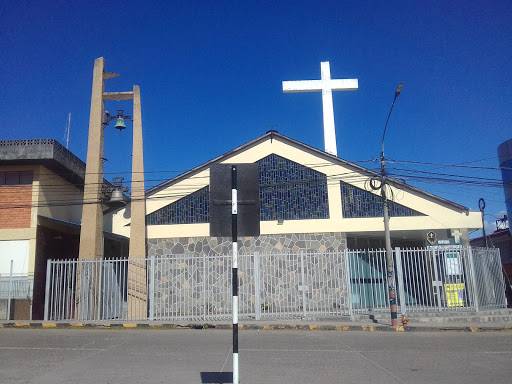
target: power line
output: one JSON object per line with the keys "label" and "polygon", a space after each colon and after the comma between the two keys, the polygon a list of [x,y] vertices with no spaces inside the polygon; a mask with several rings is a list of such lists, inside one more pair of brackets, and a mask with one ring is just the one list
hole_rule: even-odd
{"label": "power line", "polygon": [[427,162],[400,160],[393,159],[389,162],[406,163],[412,164],[427,165],[440,166],[440,168],[450,167],[458,168],[475,169],[494,170],[498,171],[503,170],[512,170],[512,168],[508,167],[491,167],[477,166],[463,165],[469,163],[486,160],[485,159],[472,161],[467,162],[459,164],[447,164]]}

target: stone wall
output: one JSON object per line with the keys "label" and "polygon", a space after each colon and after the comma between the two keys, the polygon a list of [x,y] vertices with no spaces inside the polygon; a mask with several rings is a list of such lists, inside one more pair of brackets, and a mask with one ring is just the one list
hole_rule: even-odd
{"label": "stone wall", "polygon": [[[239,255],[248,255],[256,252],[268,254],[285,253],[297,253],[301,251],[332,252],[344,251],[346,248],[346,237],[344,233],[304,233],[300,234],[290,234],[262,235],[258,237],[243,237],[238,240]],[[148,239],[148,257],[155,256],[178,255],[192,256],[209,255],[227,255],[231,254],[231,238],[227,237],[188,237],[184,238],[170,238]]]}
{"label": "stone wall", "polygon": [[[346,314],[348,297],[344,252],[347,242],[341,233],[319,233],[314,234],[264,235],[257,238],[243,238],[239,240],[239,310],[241,318],[254,317],[258,311],[261,316],[270,315],[302,316],[321,313],[325,315]],[[156,320],[179,318],[217,318],[230,316],[232,294],[231,285],[231,239],[202,237],[201,238],[149,239],[148,244],[148,258],[154,258],[154,314]]]}

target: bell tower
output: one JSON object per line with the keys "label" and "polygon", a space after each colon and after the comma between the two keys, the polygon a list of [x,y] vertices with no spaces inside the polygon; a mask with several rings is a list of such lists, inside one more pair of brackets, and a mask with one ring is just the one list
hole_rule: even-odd
{"label": "bell tower", "polygon": [[[145,275],[146,240],[144,174],[140,90],[139,86],[133,85],[133,91],[127,92],[104,92],[104,81],[120,75],[106,72],[104,58],[100,56],[94,63],[86,169],[84,185],[84,195],[80,238],[79,261],[103,259],[103,213],[101,199],[103,180],[104,128],[110,120],[117,119],[115,129],[125,129],[123,110],[118,111],[117,116],[111,116],[104,111],[104,100],[133,100],[133,135],[131,201],[131,217],[128,277],[128,315],[132,318],[139,318],[146,310],[146,287],[136,287],[131,282],[138,279],[138,275]],[[83,303],[87,302],[87,308],[84,314],[84,306],[79,304],[80,319],[94,318],[98,316],[95,303],[98,299],[96,291],[98,277],[93,267],[86,273],[81,274],[78,288],[80,291],[79,302]]]}

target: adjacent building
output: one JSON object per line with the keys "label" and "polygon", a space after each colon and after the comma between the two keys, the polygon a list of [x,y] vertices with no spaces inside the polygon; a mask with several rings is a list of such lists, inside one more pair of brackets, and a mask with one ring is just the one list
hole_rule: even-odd
{"label": "adjacent building", "polygon": [[[77,258],[78,254],[82,206],[84,202],[83,189],[85,169],[85,163],[52,138],[39,140],[16,140],[0,141],[0,310],[1,318],[5,318],[7,307],[10,307],[10,319],[42,319],[44,307],[44,296],[47,259],[61,260]],[[127,254],[128,238],[104,231],[104,243],[105,255],[118,255]],[[10,306],[6,305],[9,296],[13,299]]]}

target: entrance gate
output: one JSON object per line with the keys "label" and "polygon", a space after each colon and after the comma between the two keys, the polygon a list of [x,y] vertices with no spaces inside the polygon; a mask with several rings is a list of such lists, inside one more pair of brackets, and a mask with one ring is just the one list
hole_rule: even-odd
{"label": "entrance gate", "polygon": [[[45,306],[45,320],[61,321],[78,320],[153,320],[157,321],[178,320],[229,320],[231,315],[231,255],[223,255],[190,257],[178,255],[138,260],[121,259],[88,261],[48,261]],[[330,317],[361,315],[379,312],[389,312],[385,250],[348,250],[335,253],[256,254],[239,256],[239,318],[244,319]],[[398,304],[401,312],[477,311],[482,309],[505,308],[506,304],[499,249],[450,247],[422,249],[395,249],[393,253]],[[131,278],[130,283],[146,288],[147,298],[145,310],[132,310],[129,305],[134,305],[127,287],[129,264],[146,265],[146,274]]]}

